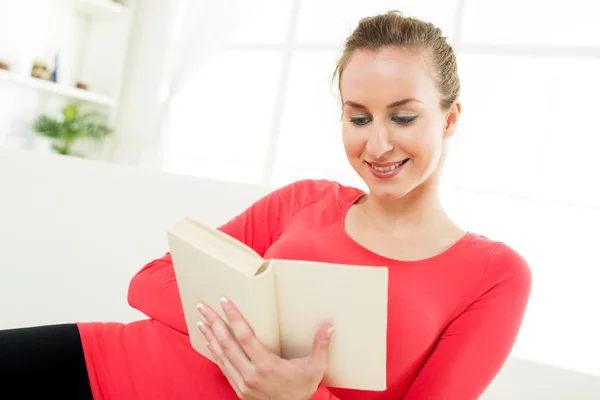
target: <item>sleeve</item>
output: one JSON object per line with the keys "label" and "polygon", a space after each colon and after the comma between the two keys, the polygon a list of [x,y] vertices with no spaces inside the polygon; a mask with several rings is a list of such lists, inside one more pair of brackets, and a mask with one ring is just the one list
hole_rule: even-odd
{"label": "sleeve", "polygon": [[479,398],[504,364],[513,346],[522,322],[530,294],[532,279],[530,268],[524,259],[508,246],[500,243],[493,250],[478,288],[471,303],[464,312],[453,321],[446,329],[407,393],[403,400],[434,400],[438,399],[451,400],[475,400]]}
{"label": "sleeve", "polygon": [[130,282],[128,292],[128,302],[131,307],[141,312],[151,319],[158,321],[184,334],[188,334],[187,327],[177,285],[170,253],[168,253],[161,258],[154,260],[147,264],[134,276]]}
{"label": "sleeve", "polygon": [[[318,200],[321,193],[327,185],[327,181],[313,180],[303,180],[287,185],[264,196],[241,213],[220,227],[218,229],[251,247],[262,256],[270,246],[280,235],[291,217],[300,209]],[[171,257],[169,253],[160,258],[152,261],[143,267],[131,280],[128,291],[128,304],[149,317],[183,333],[188,334],[175,276]]]}
{"label": "sleeve", "polygon": [[219,228],[222,231],[251,247],[262,257],[271,245],[281,234],[290,220],[296,212],[319,199],[324,189],[329,185],[329,181],[319,180],[302,180],[280,188],[262,198],[236,217]]}
{"label": "sleeve", "polygon": [[338,398],[332,395],[324,384],[321,384],[318,388],[317,390],[310,399],[311,400],[339,400]]}

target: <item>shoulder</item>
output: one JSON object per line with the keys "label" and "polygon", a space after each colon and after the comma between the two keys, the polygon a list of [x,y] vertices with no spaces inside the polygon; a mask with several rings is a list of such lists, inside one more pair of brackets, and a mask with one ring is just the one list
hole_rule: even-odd
{"label": "shoulder", "polygon": [[275,196],[279,199],[289,202],[298,208],[302,208],[311,204],[323,201],[327,202],[331,201],[339,203],[351,198],[356,197],[362,193],[359,189],[352,187],[343,185],[335,181],[323,179],[304,179],[290,183],[275,190],[270,195]]}
{"label": "shoulder", "polygon": [[304,196],[308,196],[311,200],[320,197],[321,193],[334,183],[328,180],[318,179],[302,179],[304,180],[299,180],[289,183],[274,190],[273,193],[281,197]]}
{"label": "shoulder", "polygon": [[529,264],[525,258],[516,250],[504,242],[492,240],[480,235],[475,234],[473,238],[474,250],[481,253],[484,257],[485,263],[481,280],[476,295],[480,295],[485,293],[493,288],[502,288],[506,290],[518,292],[529,296],[532,283],[532,272]]}

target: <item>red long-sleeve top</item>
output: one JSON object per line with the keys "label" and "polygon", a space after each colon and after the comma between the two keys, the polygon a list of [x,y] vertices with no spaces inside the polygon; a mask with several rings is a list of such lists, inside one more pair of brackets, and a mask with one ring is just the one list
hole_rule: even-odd
{"label": "red long-sleeve top", "polygon": [[[428,259],[410,262],[393,260],[374,253],[355,242],[344,230],[344,219],[347,211],[364,193],[360,190],[321,180],[305,180],[288,185],[265,196],[219,229],[250,246],[265,258],[300,259],[341,263],[388,266],[389,270],[388,326],[387,343],[387,391],[375,392],[319,387],[312,400],[399,400],[471,400],[479,397],[505,362],[514,343],[523,318],[531,287],[531,272],[525,260],[509,246],[470,232],[444,252]],[[220,400],[237,398],[217,366],[194,351],[190,346],[170,254],[145,265],[131,281],[128,296],[129,304],[150,318],[128,324],[114,323],[78,323],[93,393],[95,399],[187,399]]]}

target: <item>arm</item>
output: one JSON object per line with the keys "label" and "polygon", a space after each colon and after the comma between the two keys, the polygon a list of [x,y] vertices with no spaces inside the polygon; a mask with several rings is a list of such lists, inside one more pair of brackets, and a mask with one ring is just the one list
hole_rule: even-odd
{"label": "arm", "polygon": [[140,311],[150,318],[158,321],[184,334],[188,334],[187,327],[180,298],[170,252],[166,255],[147,264],[134,276],[130,283],[128,293],[128,302],[131,307]]}
{"label": "arm", "polygon": [[515,341],[523,319],[531,288],[531,272],[526,262],[514,250],[500,243],[493,251],[479,286],[471,303],[464,312],[453,321],[447,328],[408,391],[403,400],[433,400],[437,399],[452,400],[477,400],[497,374],[507,359]]}
{"label": "arm", "polygon": [[[264,196],[241,213],[218,229],[251,247],[262,257],[272,243],[277,239],[294,213],[305,206],[317,200],[321,192],[328,185],[327,181],[318,181],[308,180],[293,183],[276,190]],[[153,261],[142,268],[132,279],[129,286],[128,299],[130,306],[140,311],[149,317],[165,324],[183,333],[188,334],[170,253],[163,257]]]}

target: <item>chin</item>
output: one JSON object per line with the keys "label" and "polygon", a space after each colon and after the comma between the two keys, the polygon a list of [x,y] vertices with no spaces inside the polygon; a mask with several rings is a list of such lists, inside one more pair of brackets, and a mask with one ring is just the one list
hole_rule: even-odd
{"label": "chin", "polygon": [[401,187],[405,185],[398,185],[395,187],[392,185],[368,184],[369,194],[373,196],[378,198],[392,200],[399,199],[410,193],[410,190]]}
{"label": "chin", "polygon": [[369,190],[369,194],[376,197],[384,199],[398,199],[403,197],[413,189],[411,185],[407,184],[406,180],[400,179],[381,180],[369,175],[365,176],[362,176],[363,181],[365,182]]}

